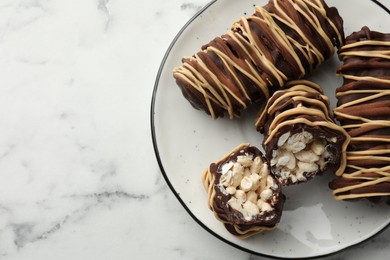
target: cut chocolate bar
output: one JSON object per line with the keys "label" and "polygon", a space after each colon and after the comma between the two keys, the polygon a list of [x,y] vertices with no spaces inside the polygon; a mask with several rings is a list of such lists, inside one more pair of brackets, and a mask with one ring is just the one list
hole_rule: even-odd
{"label": "cut chocolate bar", "polygon": [[216,218],[223,223],[228,231],[233,234],[240,237],[245,238],[266,230],[274,229],[281,217],[284,198],[281,191],[281,187],[274,176],[270,172],[264,158],[258,149],[248,144],[242,144],[234,149],[227,155],[209,166],[204,172],[202,176],[202,180],[208,193],[208,203]]}
{"label": "cut chocolate bar", "polygon": [[235,22],[227,33],[215,39],[203,46],[201,50],[192,56],[183,58],[181,66],[173,69],[173,74],[184,96],[195,108],[203,110],[213,118],[223,117],[226,113],[232,118],[240,115],[240,111],[246,108],[249,104],[259,101],[265,102],[271,95],[289,80],[301,78],[333,55],[335,46],[340,47],[344,42],[343,21],[336,8],[327,6],[323,0],[270,0],[268,4],[263,7],[256,7],[255,12],[251,16],[242,18]]}
{"label": "cut chocolate bar", "polygon": [[256,123],[257,130],[265,134],[263,145],[266,153],[265,155],[270,164],[272,171],[283,185],[287,185],[305,182],[328,169],[334,171],[339,175],[344,171],[346,163],[346,149],[349,141],[349,137],[345,130],[334,123],[329,108],[329,101],[327,97],[323,95],[320,86],[308,81],[300,80],[298,81],[292,81],[286,84],[286,89],[277,91],[269,100],[265,108],[260,115]]}
{"label": "cut chocolate bar", "polygon": [[386,201],[390,204],[390,33],[383,33],[372,31],[367,27],[363,27],[360,31],[353,33],[346,38],[346,45],[340,49],[339,57],[344,63],[338,70],[338,74],[344,78],[344,84],[335,91],[338,102],[337,107],[334,111],[336,118],[352,138],[347,150],[347,168],[339,177],[332,181],[329,185],[333,190],[334,197],[338,200],[346,200],[366,198],[375,202]]}

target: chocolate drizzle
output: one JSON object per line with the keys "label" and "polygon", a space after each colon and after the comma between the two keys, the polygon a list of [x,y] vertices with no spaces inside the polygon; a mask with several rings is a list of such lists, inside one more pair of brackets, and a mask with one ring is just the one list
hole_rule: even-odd
{"label": "chocolate drizzle", "polygon": [[251,103],[267,100],[272,94],[289,80],[300,78],[309,73],[325,60],[332,56],[335,46],[340,47],[343,43],[344,36],[343,29],[343,21],[334,7],[329,8],[323,0],[271,0],[265,7],[257,7],[252,16],[242,18],[233,24],[228,32],[203,46],[201,50],[192,56],[183,58],[181,66],[174,69],[173,74],[185,98],[197,109],[203,110],[213,118],[223,117],[226,112],[231,118],[236,116]]}
{"label": "chocolate drizzle", "polygon": [[[281,183],[287,185],[304,182],[312,178],[317,174],[326,171],[327,169],[335,171],[339,175],[344,171],[346,163],[346,148],[349,141],[349,137],[345,130],[334,123],[329,108],[329,99],[322,93],[322,89],[317,85],[311,82],[302,80],[287,82],[286,89],[277,91],[268,101],[266,106],[258,118],[256,125],[257,130],[265,134],[263,145],[266,153],[265,155],[271,166],[271,169],[278,178]],[[280,144],[283,135],[288,136],[292,138],[298,135],[307,135],[301,147],[295,150],[293,140],[284,139]],[[280,154],[284,154],[284,160],[294,161],[290,168],[286,162],[278,165],[277,158],[280,158]],[[311,148],[314,142],[322,148],[322,152],[315,154],[315,149]],[[309,162],[314,165],[309,166],[304,164],[304,162]],[[307,160],[308,155],[315,159]],[[307,158],[302,158],[304,152]],[[310,169],[314,170],[304,170],[304,168]],[[290,143],[290,147],[285,146]],[[313,164],[317,163],[318,167]]]}
{"label": "chocolate drizzle", "polygon": [[347,153],[347,167],[344,173],[329,184],[333,191],[334,197],[338,200],[345,200],[363,198],[367,198],[376,202],[384,200],[390,203],[390,34],[371,31],[368,27],[364,27],[359,31],[353,33],[346,38],[346,45],[341,48],[339,55],[344,64],[337,71],[344,79],[344,84],[335,91],[338,102],[337,107],[334,111],[336,118],[352,138]]}

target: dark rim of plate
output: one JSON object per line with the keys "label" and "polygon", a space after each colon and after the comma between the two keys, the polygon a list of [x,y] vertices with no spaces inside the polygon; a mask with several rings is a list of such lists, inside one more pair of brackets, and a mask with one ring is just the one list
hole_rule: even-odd
{"label": "dark rim of plate", "polygon": [[[176,191],[169,179],[164,169],[163,164],[161,160],[159,152],[156,138],[154,118],[155,110],[155,106],[156,96],[160,78],[166,61],[173,47],[182,34],[192,22],[202,14],[206,10],[218,0],[212,0],[194,15],[180,30],[174,38],[168,48],[163,58],[159,68],[157,74],[153,91],[152,95],[150,115],[151,125],[151,132],[154,150],[157,161],[162,174],[166,182],[173,193],[180,203],[191,217],[203,228],[211,234],[220,240],[234,247],[250,254],[260,256],[272,258],[276,259],[280,259],[279,257],[271,255],[264,254],[247,249],[232,242],[222,237],[213,231],[209,228],[196,217],[186,205],[179,195]],[[388,228],[390,224],[387,224],[384,228],[373,235],[355,244],[346,247],[328,254],[324,254],[316,256],[310,257],[299,257],[299,259],[316,259],[333,255],[338,253],[361,244],[374,237],[378,235]],[[390,15],[390,9],[389,9],[377,0],[369,0],[374,3],[383,9]],[[283,258],[286,259],[297,259],[295,256],[290,258]]]}

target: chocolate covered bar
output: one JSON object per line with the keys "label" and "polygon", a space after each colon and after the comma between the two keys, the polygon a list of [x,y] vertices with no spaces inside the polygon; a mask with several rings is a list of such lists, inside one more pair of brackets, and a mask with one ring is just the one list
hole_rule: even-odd
{"label": "chocolate covered bar", "polygon": [[235,22],[227,33],[202,46],[201,50],[192,56],[183,58],[181,66],[173,69],[173,75],[185,98],[197,109],[203,110],[213,118],[223,117],[226,113],[232,118],[240,115],[240,111],[246,108],[249,104],[260,101],[264,102],[277,90],[289,80],[298,79],[309,73],[324,61],[333,55],[335,46],[339,47],[344,41],[343,22],[336,8],[327,6],[323,0],[270,0],[268,4],[263,7],[257,7],[251,16],[242,18]]}
{"label": "chocolate covered bar", "polygon": [[208,193],[208,204],[217,219],[222,222],[230,233],[243,238],[248,237],[263,231],[274,229],[281,217],[284,198],[281,192],[281,187],[274,176],[270,172],[264,158],[258,149],[248,144],[242,144],[234,149],[227,155],[221,159],[211,164],[204,172],[202,176],[202,180]]}
{"label": "chocolate covered bar", "polygon": [[333,190],[334,197],[338,200],[347,200],[365,198],[376,202],[383,201],[390,203],[390,33],[383,33],[372,31],[367,27],[363,27],[360,31],[353,33],[346,38],[346,45],[340,49],[339,57],[343,61],[343,65],[337,71],[344,79],[343,85],[336,90],[336,96],[338,100],[337,107],[334,111],[336,118],[352,138],[347,150],[347,166],[345,171],[340,174],[341,176],[332,181],[329,185]]}
{"label": "chocolate covered bar", "polygon": [[288,82],[285,89],[277,91],[268,101],[266,106],[256,121],[256,129],[265,135],[263,143],[266,158],[270,164],[272,171],[283,185],[295,184],[307,181],[319,173],[322,173],[328,169],[340,174],[344,171],[346,163],[346,149],[349,141],[349,137],[345,130],[334,123],[329,108],[329,99],[324,95],[320,86],[311,82],[302,80]]}

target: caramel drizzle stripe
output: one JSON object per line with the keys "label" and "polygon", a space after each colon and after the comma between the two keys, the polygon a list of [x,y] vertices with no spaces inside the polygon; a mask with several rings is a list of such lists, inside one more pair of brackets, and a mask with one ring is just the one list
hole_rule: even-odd
{"label": "caramel drizzle stripe", "polygon": [[[223,60],[223,62],[226,67],[229,71],[231,76],[233,77],[235,81],[238,85],[241,90],[241,93],[243,93],[246,99],[250,101],[252,101],[248,93],[242,83],[237,76],[228,65],[226,60]],[[241,99],[237,97],[236,96],[236,100],[245,108],[247,107],[247,104]],[[249,68],[253,73],[252,65],[251,67],[249,63],[247,64]],[[263,87],[264,85],[260,83],[256,85],[258,85]],[[257,79],[259,78],[257,77],[256,77]],[[255,75],[257,74],[252,74]]]}
{"label": "caramel drizzle stripe", "polygon": [[[272,123],[270,126],[270,132],[274,128],[275,124],[278,124],[279,120],[283,119],[284,117],[288,117],[294,115],[299,115],[303,114],[317,116],[322,117],[325,121],[329,121],[333,122],[328,113],[326,113],[328,110],[327,106],[322,101],[315,99],[311,99],[303,96],[309,92],[313,93],[322,94],[312,87],[307,86],[303,85],[296,85],[290,89],[283,91],[278,91],[274,94],[284,93],[274,101],[272,101],[272,105],[267,109],[266,113],[270,114],[273,109],[283,100],[290,97],[295,101],[303,101],[304,103],[311,104],[315,106],[320,106],[321,110],[317,108],[297,107],[283,112],[274,118]],[[326,101],[324,102],[329,102],[328,98],[323,95],[320,96]],[[313,86],[318,87],[317,84]],[[265,112],[261,115],[263,116]]]}
{"label": "caramel drizzle stripe", "polygon": [[283,23],[291,29],[295,31],[304,41],[307,45],[306,49],[308,54],[310,64],[313,64],[315,61],[312,55],[310,54],[315,54],[320,61],[323,59],[323,55],[316,49],[313,43],[308,40],[303,32],[295,23],[279,6],[278,2],[276,0],[275,2],[275,6],[279,11],[279,12],[283,14],[284,19],[280,16],[279,16],[272,14],[271,15],[281,22]]}
{"label": "caramel drizzle stripe", "polygon": [[[316,0],[314,1],[318,4],[316,5],[312,2],[309,0],[303,0],[305,3],[311,6],[317,10],[318,12],[322,14],[322,15],[327,21],[331,26],[334,31],[335,32],[336,32],[338,38],[338,42],[341,43],[343,42],[343,38],[339,31],[337,27],[329,17],[327,16],[326,11],[323,5],[322,4],[321,0]],[[331,52],[333,53],[334,51],[332,48]],[[333,46],[333,43],[331,43],[331,46]]]}
{"label": "caramel drizzle stripe", "polygon": [[297,100],[304,100],[308,102],[309,103],[320,104],[321,102],[323,106],[324,105],[323,102],[306,98],[304,97],[296,97],[299,95],[303,95],[307,93],[308,92],[300,91],[290,91],[286,90],[288,91],[278,91],[274,93],[276,94],[283,93],[283,95],[282,95],[275,100],[273,101],[272,105],[268,107],[267,113],[269,113],[284,99],[291,97],[295,98]]}
{"label": "caramel drizzle stripe", "polygon": [[[216,89],[208,87],[209,86],[211,86],[205,78],[204,79],[205,84],[203,85],[205,89],[208,89],[217,99],[222,106],[229,111],[229,115],[231,111],[229,109],[231,106],[231,102],[228,98],[226,92],[224,91],[225,89],[222,85],[222,84],[215,75],[211,75],[211,74],[209,75],[214,82],[218,87],[218,88],[221,92],[223,96],[220,96]],[[209,70],[205,64],[200,60],[202,59],[198,59],[198,63],[204,70],[209,71]]]}
{"label": "caramel drizzle stripe", "polygon": [[385,79],[379,78],[368,76],[355,76],[341,73],[337,75],[339,76],[343,76],[344,78],[353,80],[358,81],[362,80],[366,81],[370,81],[384,83],[390,84],[390,79]]}
{"label": "caramel drizzle stripe", "polygon": [[[250,30],[248,20],[243,18],[242,17],[241,22],[242,22],[244,27],[240,26],[240,24],[236,24],[235,28],[240,28],[242,32],[243,36],[247,37],[249,41],[250,46],[256,50],[256,54],[263,64],[274,77],[278,80],[279,84],[283,83],[283,78],[282,78],[278,75],[283,74],[279,71],[275,71],[276,67],[272,64],[272,62],[268,60],[264,53],[261,50],[254,39],[254,37]],[[252,20],[256,17],[251,17]]]}
{"label": "caramel drizzle stripe", "polygon": [[[235,22],[232,26],[232,28],[237,30],[238,28],[242,33],[242,34],[231,31],[230,30],[227,34],[231,36],[246,54],[249,59],[254,63],[252,64],[257,64],[256,60],[254,59],[253,55],[250,54],[247,48],[243,43],[243,42],[251,49],[253,54],[256,55],[259,60],[264,60],[262,51],[258,51],[258,47],[255,44],[255,42],[252,38],[252,41],[248,41],[245,37],[248,37],[245,28],[241,26],[240,21],[245,24],[245,18],[241,18],[239,21]],[[255,17],[249,17],[249,18],[253,19]],[[261,79],[260,75],[257,76]],[[264,84],[266,83],[263,80]],[[229,56],[228,59],[230,59]],[[252,51],[255,50],[257,51]]]}
{"label": "caramel drizzle stripe", "polygon": [[[363,122],[368,125],[374,125],[386,127],[389,126],[389,121],[379,120],[372,120],[364,117],[358,116],[354,116],[344,113],[339,112],[336,108],[333,113],[341,118],[345,119],[358,120]],[[364,124],[357,124],[355,125],[351,125],[341,126],[346,129],[348,128],[351,128],[351,126],[358,127],[362,126]]]}
{"label": "caramel drizzle stripe", "polygon": [[390,95],[390,90],[383,90],[375,89],[371,89],[369,90],[352,90],[340,92],[339,92],[335,95],[338,97],[351,94],[356,94],[373,93],[380,93],[384,95]]}
{"label": "caramel drizzle stripe", "polygon": [[[246,76],[249,78],[259,86],[261,90],[267,98],[270,96],[268,88],[267,89],[266,84],[259,74],[250,64],[248,60],[246,60],[246,63],[250,69],[253,74],[246,73],[246,71],[242,71],[236,64],[236,68],[242,72]],[[254,64],[256,63],[253,57],[249,53],[246,47],[242,44],[241,40],[243,40],[243,38],[240,34],[234,33],[230,30],[227,34],[233,39],[234,39],[239,46],[244,51]],[[232,72],[232,73],[236,79],[240,82],[240,87],[242,86],[241,81],[238,80],[236,74]],[[247,96],[248,100],[251,100],[248,95],[246,90],[244,90],[245,95]],[[227,57],[227,62],[231,59]],[[258,57],[260,55],[256,53]],[[229,67],[229,71],[231,71],[230,69]],[[241,87],[244,88],[244,86]]]}
{"label": "caramel drizzle stripe", "polygon": [[351,178],[358,179],[356,178],[365,179],[361,175],[365,173],[374,173],[385,176],[390,176],[390,165],[382,167],[376,168],[378,167],[366,168],[353,165],[347,164],[347,168],[350,168],[355,170],[355,172],[351,173],[345,173],[341,176],[344,178]]}
{"label": "caramel drizzle stripe", "polygon": [[[310,52],[310,48],[307,44],[305,45],[300,44],[300,43],[291,37],[289,36],[287,36],[288,40],[296,47],[309,63],[309,71],[311,71],[313,70],[314,58],[312,52]],[[304,73],[300,75],[302,76],[301,77],[305,75],[305,73]]]}
{"label": "caramel drizzle stripe", "polygon": [[[313,82],[306,80],[294,80],[287,82],[285,86],[287,90],[287,88],[288,88],[292,90],[299,89],[310,92],[317,93],[317,92],[322,95],[323,93],[323,91],[321,87],[317,84]],[[326,97],[327,99],[327,95],[322,97]]]}
{"label": "caramel drizzle stripe", "polygon": [[[291,43],[290,38],[285,33],[277,24],[273,18],[274,16],[266,11],[264,8],[261,8],[257,7],[255,11],[259,13],[265,18],[261,21],[263,21],[267,24],[269,29],[273,32],[273,34],[279,41],[288,51],[292,56],[297,64],[301,72],[301,76],[305,75],[305,70],[301,61],[298,55],[294,50],[294,48]],[[281,85],[282,86],[284,85],[284,81]],[[257,17],[257,19],[261,19],[259,18]]]}
{"label": "caramel drizzle stripe", "polygon": [[[230,31],[228,31],[227,34],[228,35],[233,39],[235,40],[236,44],[238,44],[240,47],[254,64],[256,63],[255,59],[252,56],[242,42],[244,42],[246,41],[241,34]],[[260,57],[258,53],[256,51],[255,55],[260,59]],[[260,79],[261,79],[261,77],[257,77]]]}
{"label": "caramel drizzle stripe", "polygon": [[[257,78],[251,76],[253,75],[257,75],[253,73],[252,67],[248,62],[247,64],[248,66],[251,70],[253,74],[248,73],[246,70],[241,67],[227,56],[227,55],[222,52],[214,47],[208,47],[209,50],[212,51],[219,56],[221,60],[224,64],[231,74],[239,84],[240,89],[241,89],[245,96],[248,100],[251,100],[246,90],[239,79],[237,77],[235,73],[233,72],[228,64],[229,63],[234,67],[244,74],[249,78],[254,81],[257,85],[261,86],[265,85]],[[225,85],[223,85],[226,90],[240,103],[245,107],[246,107],[246,105],[244,101],[243,101],[238,97]]]}
{"label": "caramel drizzle stripe", "polygon": [[[298,45],[297,47],[297,42],[292,38],[284,33],[282,29],[276,24],[275,20],[272,19],[271,15],[269,15],[268,23],[271,30],[275,30],[275,33],[276,37],[281,38],[287,47],[288,46],[287,48],[298,66],[301,73],[298,77],[299,78],[303,77],[305,74],[305,69],[302,62],[297,53],[294,49],[294,46],[299,49],[301,49]],[[307,54],[303,52],[306,57],[308,55]]]}
{"label": "caramel drizzle stripe", "polygon": [[[376,99],[384,96],[389,95],[386,93],[380,93],[373,95],[357,99],[353,101],[347,102],[339,106],[334,110],[336,111],[340,110],[339,109],[348,107],[353,106],[357,104],[362,103]],[[342,96],[343,95],[339,95],[340,91],[337,95],[336,93],[336,97]],[[356,92],[351,92],[352,94]]]}
{"label": "caramel drizzle stripe", "polygon": [[339,57],[343,60],[355,56],[364,57],[377,58],[390,59],[390,51],[349,51],[351,52],[346,52],[340,53]]}
{"label": "caramel drizzle stripe", "polygon": [[[231,118],[234,116],[233,109],[231,102],[227,95],[225,90],[227,90],[240,104],[244,104],[244,108],[246,105],[244,101],[236,96],[230,89],[220,82],[218,78],[208,68],[201,60],[198,55],[195,55],[195,58],[191,58],[191,60],[196,60],[198,64],[204,69],[213,80],[217,84],[223,95],[222,98],[215,89],[211,85],[207,83],[207,80],[203,77],[201,73],[188,63],[185,63],[180,67],[174,69],[174,73],[178,76],[179,75],[184,75],[183,79],[190,84],[203,95],[209,110],[212,118],[216,118],[216,116],[212,106],[209,100],[211,100],[218,105],[228,111]],[[232,60],[231,62],[235,64],[237,69],[247,76],[257,84],[260,85],[258,81],[242,68],[236,64]],[[248,96],[247,92],[244,88],[240,88],[244,90],[244,95]],[[213,95],[210,95],[204,90],[207,89]],[[235,73],[231,74],[237,79]],[[229,70],[231,72],[230,67]]]}
{"label": "caramel drizzle stripe", "polygon": [[[319,32],[321,36],[325,41],[326,42],[329,49],[330,53],[333,53],[334,51],[333,44],[331,40],[327,34],[324,31],[321,25],[321,24],[315,14],[316,13],[311,12],[308,6],[307,5],[308,2],[306,1],[302,1],[304,2],[300,2],[300,3],[305,10],[306,8],[306,12],[302,10],[302,8],[296,3],[292,2],[292,3],[296,10],[302,14],[306,19],[310,21],[311,24],[315,24],[316,26],[314,27],[318,28],[318,32]],[[317,10],[317,8],[315,8],[315,5],[310,5],[313,7]]]}
{"label": "caramel drizzle stripe", "polygon": [[[378,179],[379,178],[376,176],[377,177],[372,177],[356,176],[357,177],[353,176],[343,176],[343,178],[352,180],[363,181],[373,181]],[[390,175],[388,174],[379,174],[377,175],[382,175],[382,177],[378,177],[381,178],[386,177],[390,177]]]}
{"label": "caramel drizzle stripe", "polygon": [[384,156],[377,156],[371,155],[367,155],[365,156],[350,156],[349,155],[348,160],[371,160],[386,161],[390,162],[390,157]]}
{"label": "caramel drizzle stripe", "polygon": [[390,144],[390,138],[386,137],[380,138],[382,137],[353,137],[352,136],[351,141],[366,141],[383,142],[389,142]]}
{"label": "caramel drizzle stripe", "polygon": [[[357,184],[340,188],[334,190],[334,194],[337,193],[341,193],[349,191],[360,188],[362,188],[378,184],[385,182],[390,182],[390,177],[382,177],[384,178],[379,178],[375,180],[364,182]],[[364,194],[371,194],[369,193],[361,193]],[[390,195],[390,192],[387,193],[385,193]]]}
{"label": "caramel drizzle stripe", "polygon": [[[309,92],[312,93],[320,94],[323,99],[327,102],[329,103],[329,99],[325,96],[318,90],[316,85],[312,86],[302,85],[296,85],[288,89],[280,91],[276,91],[274,95],[281,93],[283,93],[283,95],[282,95],[272,102],[272,104],[268,109],[266,112],[269,113],[273,110],[275,106],[279,103],[285,98],[292,96],[298,100],[299,99],[304,99],[309,103],[315,103],[317,104],[322,103],[324,106],[323,102],[315,100],[305,98],[304,95]],[[300,81],[292,81],[292,83],[298,82],[302,82]],[[291,85],[292,84],[288,83],[287,87]],[[326,105],[325,108],[327,110]]]}
{"label": "caramel drizzle stripe", "polygon": [[[321,110],[324,111],[328,111],[328,107],[325,104],[325,103],[319,100],[307,98],[308,97],[296,96],[292,98],[295,101],[301,101],[305,103],[310,104],[312,105],[321,107]],[[333,121],[332,120],[327,112],[325,115],[327,120],[329,121]],[[327,97],[326,99],[324,98],[327,103]]]}
{"label": "caramel drizzle stripe", "polygon": [[336,108],[334,111],[334,114],[341,118],[345,119],[358,120],[363,122],[363,124],[358,124],[342,126],[345,129],[353,127],[359,127],[368,125],[372,125],[381,126],[385,127],[390,125],[390,123],[389,121],[381,120],[371,120],[371,119],[360,116],[355,116],[345,113],[339,112],[338,108],[337,110]]}
{"label": "caramel drizzle stripe", "polygon": [[208,194],[208,207],[213,211],[212,202],[215,195],[215,191],[213,191],[213,189],[212,184],[215,179],[210,172],[209,168],[205,170],[202,176],[202,181],[205,188]]}
{"label": "caramel drizzle stripe", "polygon": [[233,225],[235,229],[236,232],[240,234],[240,238],[246,238],[251,236],[264,230],[273,230],[275,227],[256,226],[254,226],[244,231],[240,230],[238,226],[239,225]]}
{"label": "caramel drizzle stripe", "polygon": [[[261,60],[263,63],[277,80],[279,84],[279,85],[283,85],[287,78],[282,72],[277,69],[273,62],[269,60],[261,50],[261,48],[257,45],[252,32],[249,27],[249,24],[248,19],[241,19],[242,22],[244,26],[243,31],[244,32],[245,32],[244,36],[246,36],[251,44],[252,44],[257,51]],[[256,19],[262,21],[261,19],[254,16],[250,18],[254,20]]]}
{"label": "caramel drizzle stripe", "polygon": [[[202,94],[207,105],[208,111],[209,111],[212,118],[215,118],[216,116],[212,107],[210,100],[214,101],[213,102],[222,106],[218,100],[212,96],[208,95],[205,90],[207,87],[206,88],[202,88],[202,84],[198,83],[201,82],[197,80],[193,74],[189,73],[183,73],[185,63],[180,69],[180,74],[178,70],[176,74],[176,75],[189,84],[196,90]],[[192,77],[193,81],[190,80]]]}
{"label": "caramel drizzle stripe", "polygon": [[324,121],[328,121],[331,119],[322,111],[321,111],[317,108],[309,108],[305,107],[301,106],[303,107],[298,107],[291,109],[285,111],[279,114],[274,118],[272,123],[270,127],[271,132],[272,130],[275,126],[277,124],[285,118],[296,115],[308,115],[321,117]]}
{"label": "caramel drizzle stripe", "polygon": [[231,92],[231,90],[222,83],[218,78],[207,66],[200,57],[196,54],[195,56],[197,59],[198,63],[207,73],[213,80],[217,85],[219,90],[222,92],[223,96],[221,99],[223,99],[224,108],[227,110],[231,118],[234,116],[232,104],[232,102],[229,98],[226,92],[227,90],[235,99],[239,100],[239,98]]}
{"label": "caramel drizzle stripe", "polygon": [[[187,69],[189,73],[181,73],[183,74],[189,78],[189,79],[192,78],[195,83],[192,83],[195,85],[195,89],[204,94],[209,99],[213,101],[220,106],[226,108],[227,106],[226,102],[223,99],[215,89],[211,87],[211,86],[203,76],[203,75],[196,70],[192,65],[191,67],[188,63],[184,63],[186,64],[183,64],[183,69],[185,68]],[[210,91],[213,95],[212,96],[208,95],[206,91],[204,90],[206,90]],[[210,105],[210,109],[212,109],[211,104]]]}
{"label": "caramel drizzle stripe", "polygon": [[349,128],[365,127],[368,126],[379,126],[390,127],[390,121],[382,120],[375,120],[370,122],[359,124],[355,124],[343,125],[342,127],[346,129]]}
{"label": "caramel drizzle stripe", "polygon": [[378,150],[371,150],[357,151],[353,151],[347,152],[347,155],[354,156],[364,155],[368,154],[366,155],[385,154],[390,154],[390,149],[380,149]]}
{"label": "caramel drizzle stripe", "polygon": [[255,126],[257,127],[260,123],[263,117],[266,116],[267,112],[267,110],[265,108],[267,107],[267,103],[265,101],[263,105],[260,110],[261,112],[260,116],[256,119]]}
{"label": "caramel drizzle stripe", "polygon": [[339,191],[337,190],[333,191],[333,193],[336,200],[344,200],[353,199],[362,198],[373,197],[384,196],[388,196],[390,195],[390,191],[389,193],[368,193],[356,194],[342,195],[338,195]]}
{"label": "caramel drizzle stripe", "polygon": [[[315,47],[313,43],[309,41],[306,36],[303,32],[295,23],[280,7],[278,3],[278,1],[274,1],[275,8],[283,15],[283,17],[275,15],[270,14],[284,24],[289,27],[297,33],[310,47],[310,52],[313,52],[318,59],[320,63],[324,61],[325,59],[321,52]],[[314,63],[314,60],[310,60],[310,63]],[[292,5],[293,4],[291,0],[289,1]]]}
{"label": "caramel drizzle stripe", "polygon": [[356,42],[348,44],[346,44],[340,48],[339,52],[344,52],[345,49],[348,49],[357,47],[370,45],[377,46],[390,46],[390,42],[381,41],[373,40],[366,40],[364,41]]}
{"label": "caramel drizzle stripe", "polygon": [[[210,83],[209,85],[206,79],[192,66],[187,63],[183,64],[183,67],[185,67],[192,73],[181,73],[191,77],[192,77],[195,82],[194,84],[190,84],[196,89],[203,94],[204,94],[205,100],[210,99],[220,106],[227,110],[230,116],[233,117],[233,112],[231,102],[226,93],[227,90],[233,97],[236,100],[246,108],[246,103],[238,97],[211,72],[208,68],[196,54],[196,59],[198,63],[208,74],[218,86],[223,95],[222,98],[216,90],[217,89],[212,88]],[[234,63],[235,67],[252,80],[258,84],[261,84],[255,79],[241,67]],[[245,89],[242,87],[240,88],[244,90],[243,95],[248,96],[248,95]],[[209,103],[208,107],[210,112],[213,110],[211,104]],[[208,95],[203,89],[209,90],[212,95]],[[215,118],[215,114],[213,113],[211,117]],[[236,74],[232,73],[236,80]],[[213,51],[220,52],[214,48]],[[226,66],[225,60],[221,58],[224,62]],[[187,82],[192,83],[188,79]],[[231,71],[228,65],[227,68]],[[197,78],[202,79],[197,81]],[[212,98],[215,97],[215,99]]]}
{"label": "caramel drizzle stripe", "polygon": [[338,194],[352,191],[355,189],[357,189],[372,186],[385,182],[390,182],[390,177],[385,177],[378,179],[364,182],[357,184],[336,189],[332,192],[337,201],[338,200],[349,199],[359,198],[377,196],[389,196],[390,192],[379,192],[381,193],[375,192],[370,192],[354,194],[340,195]]}

